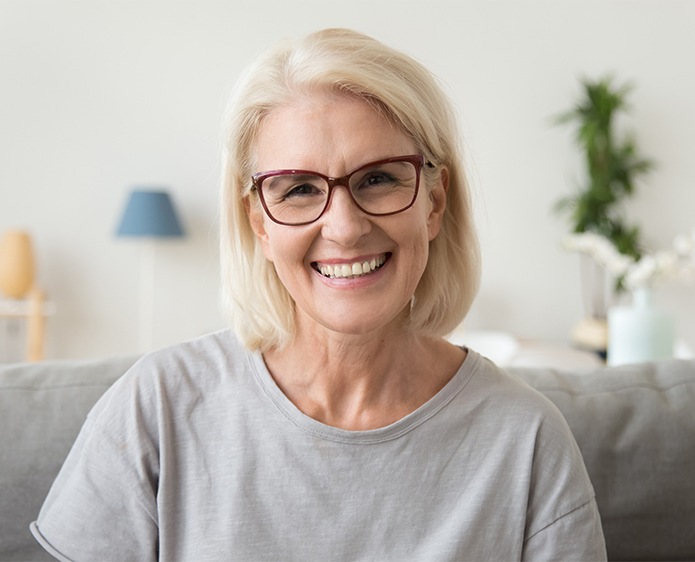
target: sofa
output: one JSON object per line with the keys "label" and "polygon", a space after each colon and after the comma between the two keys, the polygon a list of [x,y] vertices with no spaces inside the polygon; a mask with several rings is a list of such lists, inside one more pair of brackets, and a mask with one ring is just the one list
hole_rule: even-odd
{"label": "sofa", "polygon": [[[695,560],[695,360],[669,360],[632,366],[606,367],[572,372],[555,369],[509,367],[511,375],[520,377],[555,403],[568,421],[581,450],[596,492],[610,560]],[[135,361],[137,357],[117,357],[100,360],[78,361],[58,361],[0,366],[0,561],[38,561],[51,559],[35,542],[28,529],[30,522],[36,518],[43,500],[90,408],[109,386]]]}

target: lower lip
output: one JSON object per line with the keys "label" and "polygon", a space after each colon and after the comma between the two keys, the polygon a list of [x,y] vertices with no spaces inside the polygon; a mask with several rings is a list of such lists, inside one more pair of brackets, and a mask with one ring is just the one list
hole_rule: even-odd
{"label": "lower lip", "polygon": [[356,277],[342,278],[331,278],[323,275],[312,267],[312,271],[319,277],[322,282],[331,287],[336,288],[341,288],[350,289],[357,288],[369,285],[377,281],[383,276],[383,272],[389,267],[391,260],[391,256],[389,256],[385,263],[377,270],[369,274]]}

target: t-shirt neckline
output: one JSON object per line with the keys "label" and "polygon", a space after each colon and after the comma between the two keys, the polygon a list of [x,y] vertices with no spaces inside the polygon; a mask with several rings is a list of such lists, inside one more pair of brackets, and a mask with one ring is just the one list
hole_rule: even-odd
{"label": "t-shirt neckline", "polygon": [[456,373],[444,387],[425,403],[409,414],[387,426],[368,430],[348,430],[328,425],[312,418],[300,410],[281,390],[270,373],[260,352],[255,352],[250,355],[250,362],[256,381],[277,410],[301,431],[326,440],[344,443],[359,444],[373,444],[396,439],[411,431],[428,420],[448,404],[464,387],[473,375],[481,358],[474,350],[466,349],[467,355]]}

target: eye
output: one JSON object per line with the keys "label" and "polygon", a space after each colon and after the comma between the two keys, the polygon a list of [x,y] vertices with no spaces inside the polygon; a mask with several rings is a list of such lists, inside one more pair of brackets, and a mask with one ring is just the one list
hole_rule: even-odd
{"label": "eye", "polygon": [[367,183],[370,185],[376,185],[382,183],[395,181],[395,179],[390,175],[383,172],[378,173],[371,174],[367,179]]}
{"label": "eye", "polygon": [[383,171],[373,171],[364,175],[361,179],[358,185],[358,188],[388,187],[397,182],[395,177]]}
{"label": "eye", "polygon": [[324,197],[327,187],[322,179],[309,175],[283,174],[269,178],[263,185],[263,191],[266,201],[270,202],[274,204],[284,201],[295,201]]}
{"label": "eye", "polygon": [[296,197],[304,197],[309,196],[322,195],[322,191],[317,187],[309,183],[306,183],[294,186],[287,189],[283,197],[286,199]]}

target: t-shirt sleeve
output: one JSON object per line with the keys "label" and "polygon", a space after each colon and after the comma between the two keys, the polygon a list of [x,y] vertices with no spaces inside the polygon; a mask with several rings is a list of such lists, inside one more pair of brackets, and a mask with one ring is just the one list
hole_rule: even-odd
{"label": "t-shirt sleeve", "polygon": [[[129,373],[105,394],[91,412],[49,493],[37,519],[30,527],[36,539],[51,555],[60,560],[156,560],[158,530],[156,496],[159,470],[156,421],[156,408],[152,411],[154,400],[141,388],[135,376]],[[147,417],[148,408],[153,414]]]}
{"label": "t-shirt sleeve", "polygon": [[522,559],[531,561],[546,560],[579,561],[589,562],[606,560],[605,542],[594,492],[579,449],[565,420],[552,404],[550,410],[540,426],[537,436],[527,512],[528,517]]}
{"label": "t-shirt sleeve", "polygon": [[587,562],[606,561],[606,553],[600,520],[595,500],[593,499],[553,522],[530,537],[525,541],[522,559],[532,561],[549,560]]}

